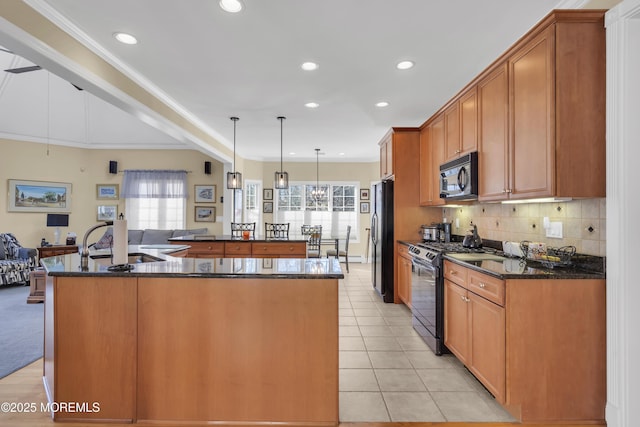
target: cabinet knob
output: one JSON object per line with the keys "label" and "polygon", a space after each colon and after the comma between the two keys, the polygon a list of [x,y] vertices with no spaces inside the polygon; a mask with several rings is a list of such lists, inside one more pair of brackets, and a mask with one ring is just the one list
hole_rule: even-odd
{"label": "cabinet knob", "polygon": [[456,150],[455,153],[458,154],[462,151],[460,150]]}
{"label": "cabinet knob", "polygon": [[486,285],[484,284],[486,283],[480,282],[479,285],[480,288],[485,288]]}
{"label": "cabinet knob", "polygon": [[450,275],[456,275],[456,271],[452,270],[450,271]]}
{"label": "cabinet knob", "polygon": [[470,302],[470,299],[466,297],[465,298],[465,302],[468,302],[466,303]]}
{"label": "cabinet knob", "polygon": [[462,295],[461,296],[462,301],[465,301],[466,303],[465,297],[466,296]]}

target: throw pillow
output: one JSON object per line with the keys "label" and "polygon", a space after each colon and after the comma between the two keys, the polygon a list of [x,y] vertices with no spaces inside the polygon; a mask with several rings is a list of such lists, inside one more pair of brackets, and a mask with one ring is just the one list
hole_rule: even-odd
{"label": "throw pillow", "polygon": [[166,244],[171,236],[174,230],[165,230],[145,229],[143,235],[141,244],[145,245],[146,244]]}
{"label": "throw pillow", "polygon": [[92,246],[96,249],[104,249],[109,248],[112,246],[113,236],[113,230],[110,226],[102,237]]}

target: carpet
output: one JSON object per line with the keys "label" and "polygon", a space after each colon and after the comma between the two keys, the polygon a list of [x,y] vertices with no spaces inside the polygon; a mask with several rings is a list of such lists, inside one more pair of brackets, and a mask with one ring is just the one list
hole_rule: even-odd
{"label": "carpet", "polygon": [[44,303],[27,304],[26,300],[30,290],[29,286],[0,286],[0,379],[29,364],[43,356],[44,324]]}

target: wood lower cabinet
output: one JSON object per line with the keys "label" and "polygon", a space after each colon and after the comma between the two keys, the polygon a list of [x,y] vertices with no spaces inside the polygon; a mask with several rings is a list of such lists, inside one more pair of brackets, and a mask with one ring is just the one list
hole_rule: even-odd
{"label": "wood lower cabinet", "polygon": [[194,258],[220,258],[224,257],[229,258],[247,257],[260,258],[306,258],[306,241],[241,241],[237,240],[227,241],[222,240],[213,242],[172,242],[175,244],[186,244],[191,247],[176,254],[172,254],[172,256],[180,256]]}
{"label": "wood lower cabinet", "polygon": [[412,260],[408,250],[408,246],[402,244],[398,244],[398,259],[397,263],[398,267],[398,296],[402,302],[411,308],[411,296],[412,288],[411,290],[412,270]]}
{"label": "wood lower cabinet", "polygon": [[603,423],[606,400],[606,344],[605,279],[509,279],[505,281],[449,261],[445,261],[445,344],[512,415],[519,421],[533,423]]}

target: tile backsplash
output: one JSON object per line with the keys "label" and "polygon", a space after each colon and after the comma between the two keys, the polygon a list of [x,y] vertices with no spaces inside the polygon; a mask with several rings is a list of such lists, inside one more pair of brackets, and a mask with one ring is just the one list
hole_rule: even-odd
{"label": "tile backsplash", "polygon": [[[460,235],[465,235],[472,222],[477,225],[480,237],[500,241],[520,241],[524,240],[545,242],[549,246],[557,247],[571,245],[576,247],[577,252],[591,255],[606,256],[606,199],[599,198],[550,203],[510,204],[478,204],[460,207],[451,207],[443,208],[443,218],[452,223],[452,233]],[[551,222],[562,222],[563,230],[563,239],[546,237],[546,231],[543,226],[543,217],[549,217]],[[455,226],[458,218],[459,227]]]}

